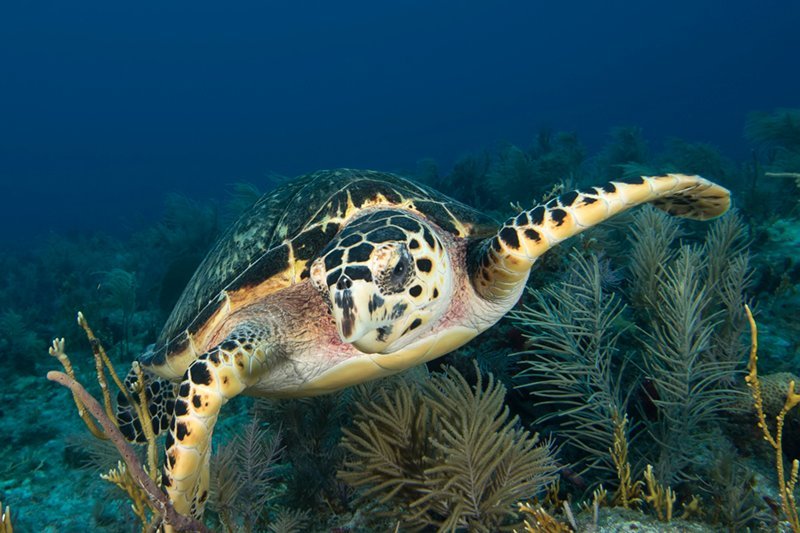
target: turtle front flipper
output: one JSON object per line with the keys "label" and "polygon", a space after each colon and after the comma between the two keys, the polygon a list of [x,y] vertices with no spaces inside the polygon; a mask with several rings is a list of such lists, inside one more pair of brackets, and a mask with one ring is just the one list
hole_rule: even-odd
{"label": "turtle front flipper", "polygon": [[728,190],[699,176],[668,174],[663,176],[643,177],[626,182],[613,181],[601,186],[569,192],[507,220],[497,234],[481,243],[471,260],[473,285],[478,293],[487,300],[501,302],[509,299],[515,302],[528,276],[531,267],[538,257],[562,241],[639,204],[650,203],[672,215],[699,220],[706,220],[722,215],[730,206],[730,194]]}
{"label": "turtle front flipper", "polygon": [[266,365],[267,354],[271,351],[268,332],[263,328],[244,323],[238,326],[223,342],[199,357],[189,366],[180,385],[174,407],[174,414],[165,443],[166,455],[163,480],[164,486],[176,510],[182,514],[201,518],[208,497],[211,444],[213,429],[222,405],[258,380]]}

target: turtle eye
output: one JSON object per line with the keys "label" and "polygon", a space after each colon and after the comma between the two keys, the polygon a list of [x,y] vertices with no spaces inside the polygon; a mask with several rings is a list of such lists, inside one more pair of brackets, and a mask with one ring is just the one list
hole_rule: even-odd
{"label": "turtle eye", "polygon": [[397,261],[393,268],[386,273],[386,282],[387,288],[392,292],[400,291],[406,286],[410,279],[413,272],[412,259],[407,250],[404,247],[399,250]]}
{"label": "turtle eye", "polygon": [[408,278],[410,267],[410,260],[405,255],[401,255],[397,263],[392,270],[390,276],[390,283],[397,287],[402,287]]}

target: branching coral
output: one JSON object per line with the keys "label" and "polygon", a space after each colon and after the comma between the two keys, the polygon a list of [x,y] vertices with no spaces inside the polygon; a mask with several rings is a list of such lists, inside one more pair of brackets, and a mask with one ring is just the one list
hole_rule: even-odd
{"label": "branching coral", "polygon": [[800,151],[800,109],[777,109],[771,113],[755,112],[749,115],[745,128],[745,135],[752,141],[760,145],[770,147],[778,147],[788,150]]}
{"label": "branching coral", "polygon": [[746,310],[751,330],[751,349],[748,367],[748,374],[745,379],[747,384],[751,391],[759,427],[762,431],[764,438],[775,451],[775,459],[782,509],[787,520],[795,533],[800,532],[800,518],[794,495],[794,491],[798,478],[798,472],[800,468],[800,463],[796,458],[792,463],[789,479],[786,479],[784,464],[783,447],[783,428],[786,414],[800,403],[800,394],[795,390],[795,381],[790,381],[784,406],[775,418],[775,435],[771,433],[766,421],[757,366],[758,355],[757,327],[748,306]]}
{"label": "branching coral", "polygon": [[644,351],[643,364],[648,382],[647,393],[658,417],[645,417],[657,456],[650,457],[658,478],[669,484],[687,479],[691,468],[697,463],[695,456],[700,447],[711,442],[708,430],[742,393],[732,388],[744,351],[741,337],[744,322],[740,307],[745,300],[744,293],[749,283],[750,275],[744,226],[737,214],[732,213],[715,222],[702,247],[684,245],[676,251],[669,247],[681,229],[650,210],[644,210],[635,217],[630,269],[632,277],[631,291],[634,305],[645,325],[639,335]]}
{"label": "branching coral", "polygon": [[309,512],[305,510],[299,510],[282,508],[278,511],[274,520],[269,525],[267,530],[271,533],[295,533],[303,531],[307,531],[306,524],[309,517]]}
{"label": "branching coral", "polygon": [[567,280],[543,289],[529,291],[532,302],[519,311],[511,313],[516,325],[528,339],[529,351],[522,354],[526,368],[517,375],[523,388],[531,388],[545,399],[539,405],[554,405],[557,409],[540,417],[537,422],[556,420],[561,423],[559,434],[566,444],[581,453],[583,468],[614,472],[608,453],[608,443],[613,441],[615,429],[614,417],[625,411],[627,399],[620,385],[622,363],[615,360],[618,338],[622,330],[617,322],[624,308],[619,298],[603,287],[600,265],[597,256],[586,258],[576,253],[571,256],[571,270]]}
{"label": "branching coral", "polygon": [[627,415],[621,416],[617,413],[614,417],[615,424],[613,446],[609,451],[617,471],[617,476],[619,484],[618,488],[614,496],[613,504],[618,505],[626,509],[638,507],[641,502],[642,482],[633,480],[630,463],[628,458]]}
{"label": "branching coral", "polygon": [[533,506],[529,504],[519,503],[519,512],[526,516],[524,523],[524,531],[527,533],[573,533],[573,529],[559,521],[550,514],[541,506]]}
{"label": "branching coral", "polygon": [[147,494],[143,487],[137,484],[133,476],[129,475],[126,464],[120,460],[115,468],[111,469],[106,474],[101,474],[101,478],[115,485],[126,493],[131,501],[131,506],[134,513],[143,525],[148,523],[147,509],[148,499]]}
{"label": "branching coral", "polygon": [[658,477],[668,484],[686,477],[686,469],[694,463],[696,450],[710,438],[705,428],[716,421],[736,393],[722,384],[728,381],[736,366],[735,362],[710,360],[708,356],[715,329],[721,318],[719,314],[711,312],[708,291],[701,278],[704,267],[702,256],[695,248],[683,247],[675,260],[665,269],[658,294],[658,304],[647,331],[642,332],[646,354],[644,364],[653,388],[651,400],[658,410],[658,421],[649,425],[650,432],[659,446],[655,465]]}
{"label": "branching coral", "polygon": [[537,437],[518,427],[517,417],[509,418],[508,408],[503,405],[505,388],[490,375],[486,383],[478,373],[478,382],[472,387],[461,374],[451,368],[420,386],[401,383],[391,393],[384,391],[378,401],[360,404],[352,428],[346,430],[343,444],[352,455],[339,475],[346,481],[365,490],[363,497],[374,495],[394,509],[392,514],[410,527],[417,529],[433,525],[440,531],[454,531],[463,527],[475,531],[495,531],[516,519],[515,503],[535,493],[554,478],[555,466],[549,445],[539,444]]}
{"label": "branching coral", "polygon": [[347,389],[335,393],[309,398],[275,400],[260,398],[254,403],[254,414],[261,420],[267,421],[274,427],[280,425],[284,450],[283,459],[292,465],[291,475],[286,480],[286,499],[298,501],[318,512],[330,508],[338,509],[347,506],[351,494],[349,488],[335,477],[345,452],[338,444],[342,436],[341,427],[350,421],[353,391]]}
{"label": "branching coral", "polygon": [[[128,492],[134,501],[145,499],[152,513],[152,518],[142,524],[143,531],[156,526],[161,521],[179,531],[195,531],[204,532],[208,529],[195,519],[181,515],[175,511],[167,496],[157,485],[158,474],[155,456],[155,440],[151,430],[148,434],[148,472],[143,466],[136,453],[117,427],[112,410],[110,396],[104,370],[109,372],[115,384],[123,393],[128,394],[101,345],[92,332],[82,314],[78,314],[78,322],[85,331],[92,345],[97,371],[98,382],[100,383],[104,405],[102,405],[77,381],[70,361],[64,350],[64,339],[54,340],[49,353],[60,361],[66,372],[49,371],[47,375],[48,379],[70,389],[81,418],[94,436],[101,439],[109,439],[117,449],[126,467],[108,475],[108,480],[133,492]],[[142,393],[140,403],[130,399],[130,403],[143,410],[140,415],[144,414],[146,403]],[[129,476],[131,480],[121,481],[124,476]],[[148,428],[148,424],[142,426]]]}
{"label": "branching coral", "polygon": [[530,204],[531,198],[519,198],[520,191],[542,192],[553,183],[566,179],[575,178],[585,157],[585,153],[583,147],[574,134],[562,132],[555,134],[545,130],[540,132],[532,149],[524,150],[511,144],[506,145],[499,150],[488,176],[490,188],[502,203],[516,201]]}
{"label": "branching coral", "polygon": [[11,519],[11,512],[8,506],[3,507],[2,501],[0,501],[0,533],[13,533],[13,527]]}
{"label": "branching coral", "polygon": [[274,495],[270,488],[274,480],[274,467],[282,452],[280,430],[270,436],[255,417],[238,436],[220,449],[214,458],[212,468],[212,494],[213,504],[226,531],[253,532],[256,528],[257,522],[265,510],[265,506]]}
{"label": "branching coral", "polygon": [[676,219],[657,209],[650,206],[645,206],[634,215],[630,241],[632,245],[630,252],[630,269],[632,293],[631,297],[635,306],[641,308],[652,308],[656,303],[655,298],[658,293],[658,284],[665,266],[674,256],[674,250],[670,247],[682,232]]}
{"label": "branching coral", "polygon": [[707,265],[704,282],[709,291],[710,311],[721,311],[720,322],[714,330],[708,359],[738,365],[746,353],[746,345],[743,341],[743,335],[747,325],[743,309],[746,302],[746,292],[751,285],[753,272],[750,266],[749,241],[746,227],[740,215],[735,209],[714,222],[708,232],[703,248],[703,254],[706,259]]}
{"label": "branching coral", "polygon": [[644,474],[647,489],[644,495],[644,499],[656,512],[659,520],[667,522],[671,521],[672,517],[673,506],[676,500],[676,496],[670,487],[659,483],[654,474],[652,465],[647,465]]}
{"label": "branching coral", "polygon": [[25,317],[21,314],[12,309],[6,309],[0,315],[0,362],[18,372],[30,373],[34,371],[35,367],[29,358],[29,354],[34,353],[40,349],[41,342],[33,331]]}
{"label": "branching coral", "polygon": [[[619,176],[621,167],[631,164],[639,164],[646,163],[648,156],[648,150],[641,129],[637,127],[616,127],[610,133],[610,140],[598,157],[598,169],[602,179],[613,179]],[[648,172],[643,175],[652,175]],[[639,176],[644,174],[636,174]]]}

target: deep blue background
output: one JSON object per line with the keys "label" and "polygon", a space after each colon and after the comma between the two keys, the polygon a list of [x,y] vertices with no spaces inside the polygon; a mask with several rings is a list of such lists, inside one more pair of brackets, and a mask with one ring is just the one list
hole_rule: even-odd
{"label": "deep blue background", "polygon": [[269,171],[290,175],[325,167],[346,166],[394,170],[413,169],[418,158],[434,157],[446,168],[460,155],[503,139],[526,145],[541,126],[576,131],[591,150],[598,150],[611,126],[639,124],[654,148],[668,135],[715,144],[731,157],[745,160],[748,149],[741,132],[748,111],[798,106],[800,93],[800,1],[593,2],[484,1],[480,2],[207,2],[46,2],[9,0],[0,6],[0,245],[51,230],[127,229],[159,214],[166,191],[221,199],[229,183],[244,180],[262,184]]}

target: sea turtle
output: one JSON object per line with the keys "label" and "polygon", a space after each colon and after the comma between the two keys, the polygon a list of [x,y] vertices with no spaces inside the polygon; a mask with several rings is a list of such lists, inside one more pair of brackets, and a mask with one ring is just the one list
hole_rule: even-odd
{"label": "sea turtle", "polygon": [[[721,215],[730,206],[729,191],[703,178],[678,174],[648,177],[569,192],[497,224],[493,219],[432,189],[391,173],[342,169],[305,175],[263,196],[217,242],[193,275],[156,342],[139,361],[155,377],[146,384],[154,431],[168,430],[163,483],[178,512],[200,516],[208,495],[211,436],[221,405],[239,394],[288,397],[318,395],[391,374],[434,359],[461,346],[497,322],[519,300],[534,261],[555,244],[631,207],[647,202],[676,216],[705,220]],[[122,396],[117,414],[121,429],[132,440],[140,439],[141,426]]]}

